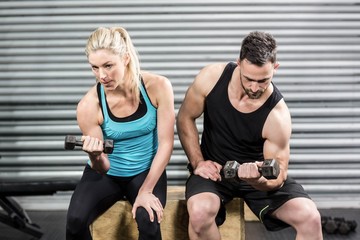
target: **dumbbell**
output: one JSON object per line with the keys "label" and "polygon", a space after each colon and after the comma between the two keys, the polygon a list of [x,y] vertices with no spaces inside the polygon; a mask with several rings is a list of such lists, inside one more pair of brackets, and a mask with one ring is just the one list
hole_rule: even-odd
{"label": "dumbbell", "polygon": [[[279,176],[280,170],[279,165],[275,159],[265,159],[262,164],[260,168],[259,166],[259,171],[264,178],[268,179],[275,179]],[[237,161],[227,161],[223,169],[224,177],[227,179],[235,179],[238,177],[237,173],[240,165]]]}
{"label": "dumbbell", "polygon": [[[74,146],[78,146],[82,147],[83,146],[83,142],[79,140],[76,139],[76,136],[71,135],[67,135],[65,138],[65,142],[64,147],[66,150],[72,150],[76,147]],[[105,140],[103,144],[103,152],[109,154],[111,154],[113,151],[114,146],[113,144],[113,140]]]}
{"label": "dumbbell", "polygon": [[334,218],[335,221],[338,221],[339,225],[338,230],[339,233],[345,235],[351,232],[352,231],[354,231],[357,225],[356,221],[352,220],[346,220],[343,218]]}
{"label": "dumbbell", "polygon": [[357,226],[357,222],[353,220],[346,220],[343,218],[336,218],[326,217],[322,217],[322,227],[324,228],[325,232],[329,234],[333,234],[337,232],[344,235],[348,234],[352,231],[356,231],[355,230]]}
{"label": "dumbbell", "polygon": [[338,229],[339,225],[340,224],[331,217],[322,217],[321,220],[323,229],[324,229],[326,233],[331,234],[335,234]]}

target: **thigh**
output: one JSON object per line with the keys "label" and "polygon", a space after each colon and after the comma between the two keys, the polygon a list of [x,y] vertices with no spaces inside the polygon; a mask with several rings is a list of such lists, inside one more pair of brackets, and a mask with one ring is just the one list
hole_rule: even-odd
{"label": "thigh", "polygon": [[219,182],[215,182],[209,179],[205,179],[197,175],[191,174],[188,179],[186,183],[186,189],[185,196],[187,201],[188,207],[191,211],[197,212],[199,209],[203,209],[204,211],[209,210],[208,206],[216,212],[208,212],[211,214],[216,214],[215,222],[219,226],[223,224],[225,220],[226,216],[226,211],[225,204],[229,202],[233,199],[233,194],[227,183],[223,181]]}
{"label": "thigh", "polygon": [[[148,170],[139,174],[131,179],[132,180],[128,182],[126,189],[126,196],[130,203],[133,204],[138,194],[138,192],[145,180],[149,172],[149,170]],[[167,178],[166,171],[164,171],[160,177],[154,188],[153,193],[159,199],[163,206],[164,207],[166,203],[167,185]]]}
{"label": "thigh", "polygon": [[300,222],[308,220],[311,214],[317,212],[317,208],[315,204],[311,199],[302,197],[298,197],[289,200],[276,210],[272,213],[273,216],[291,225],[295,225]]}
{"label": "thigh", "polygon": [[89,220],[90,222],[99,215],[106,210],[122,197],[123,193],[119,185],[117,184],[106,175],[102,175],[98,173],[94,170],[88,165],[84,169],[83,175],[74,192],[71,199],[68,212],[69,215],[75,215],[80,216]]}
{"label": "thigh", "polygon": [[215,182],[209,179],[205,179],[197,175],[193,174],[191,174],[187,180],[186,185],[185,196],[186,200],[188,200],[195,195],[197,195],[201,193],[213,193],[222,198],[220,193],[217,189]]}
{"label": "thigh", "polygon": [[288,224],[274,217],[273,214],[276,210],[292,199],[299,198],[306,199],[310,199],[309,195],[305,191],[302,186],[292,179],[293,178],[288,177],[283,186],[279,189],[275,191],[264,192],[256,190],[249,191],[244,195],[244,199],[249,207],[254,213],[264,224],[267,229],[272,231],[279,230],[285,228],[289,226]]}

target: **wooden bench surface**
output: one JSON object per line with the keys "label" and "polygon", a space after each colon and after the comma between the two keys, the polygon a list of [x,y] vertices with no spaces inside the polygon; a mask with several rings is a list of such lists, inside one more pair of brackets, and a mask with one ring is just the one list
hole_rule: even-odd
{"label": "wooden bench surface", "polygon": [[[116,203],[96,220],[90,227],[92,234],[94,240],[107,240],[124,239],[128,240],[137,239],[137,229],[136,222],[132,219],[131,206],[127,201],[120,201]],[[161,226],[162,236],[163,240],[188,240],[188,222],[189,218],[186,205],[185,194],[185,187],[171,186],[168,189],[168,197],[165,209],[164,216]],[[227,213],[225,223],[219,227],[222,238],[222,240],[245,239],[244,203],[242,199],[237,198],[227,204],[226,209]]]}

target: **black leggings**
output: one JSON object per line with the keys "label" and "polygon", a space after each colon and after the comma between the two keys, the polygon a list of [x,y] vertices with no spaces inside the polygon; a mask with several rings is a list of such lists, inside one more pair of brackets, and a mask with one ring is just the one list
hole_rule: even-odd
{"label": "black leggings", "polygon": [[[133,177],[125,178],[113,177],[106,175],[102,175],[93,170],[88,164],[84,170],[83,175],[72,196],[67,214],[66,235],[67,240],[73,239],[80,240],[90,240],[92,239],[89,227],[92,222],[101,214],[113,205],[117,201],[125,198],[133,205],[139,190],[149,172],[146,171]],[[139,207],[136,212],[136,220],[139,232],[139,240],[144,240],[148,239],[155,240],[161,240],[161,236],[160,225],[156,218],[156,213],[154,212],[155,219],[151,223],[149,215],[144,208]],[[157,197],[165,208],[166,198],[167,182],[166,171],[164,171],[154,189],[153,194]]]}

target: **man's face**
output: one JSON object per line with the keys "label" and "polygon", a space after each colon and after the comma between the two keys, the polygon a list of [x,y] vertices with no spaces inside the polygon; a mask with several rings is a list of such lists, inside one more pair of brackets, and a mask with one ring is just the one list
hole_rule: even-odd
{"label": "man's face", "polygon": [[274,64],[270,62],[267,63],[262,66],[259,66],[252,64],[246,60],[239,62],[238,60],[240,78],[240,82],[242,87],[247,95],[251,99],[259,99],[270,85],[272,78],[278,67],[278,63]]}

